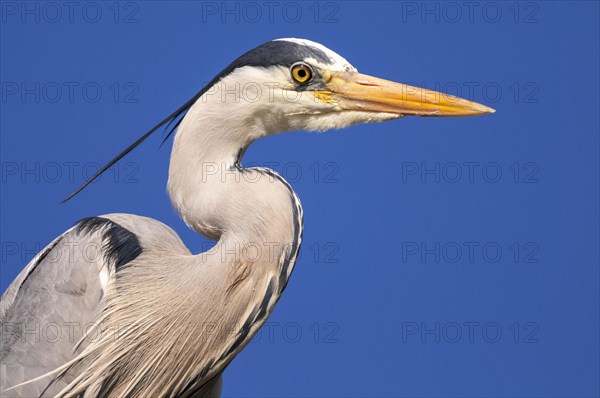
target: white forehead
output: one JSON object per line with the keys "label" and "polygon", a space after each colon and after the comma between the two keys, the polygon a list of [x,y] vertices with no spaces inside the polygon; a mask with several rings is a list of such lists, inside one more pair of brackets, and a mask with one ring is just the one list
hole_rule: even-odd
{"label": "white forehead", "polygon": [[347,60],[338,54],[326,47],[319,43],[304,39],[292,38],[282,38],[280,39],[276,39],[276,41],[284,41],[291,42],[305,46],[314,48],[321,51],[327,55],[331,60],[331,64],[325,64],[311,57],[305,61],[309,62],[309,61],[317,67],[326,68],[330,70],[343,71],[356,71],[356,68],[351,65]]}

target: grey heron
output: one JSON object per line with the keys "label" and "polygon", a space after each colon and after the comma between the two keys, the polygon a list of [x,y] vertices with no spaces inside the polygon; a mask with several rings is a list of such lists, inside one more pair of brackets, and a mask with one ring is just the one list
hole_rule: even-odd
{"label": "grey heron", "polygon": [[[242,167],[244,151],[257,139],[282,132],[299,130],[322,131],[360,123],[392,120],[406,115],[429,116],[467,116],[494,112],[491,108],[462,99],[361,74],[347,60],[320,44],[302,39],[279,39],[265,43],[237,58],[191,99],[131,145],[81,187],[74,194],[164,125],[175,133],[169,169],[168,192],[172,205],[190,228],[218,242],[208,251],[193,255],[171,228],[153,219],[130,214],[110,214],[81,220],[45,247],[16,278],[2,296],[0,306],[3,340],[1,351],[2,396],[111,397],[204,397],[220,395],[222,373],[229,363],[245,347],[270,314],[290,279],[302,239],[303,213],[300,201],[289,184],[272,169]],[[53,324],[51,335],[33,336],[44,326]],[[95,256],[89,254],[90,248],[98,248]]]}

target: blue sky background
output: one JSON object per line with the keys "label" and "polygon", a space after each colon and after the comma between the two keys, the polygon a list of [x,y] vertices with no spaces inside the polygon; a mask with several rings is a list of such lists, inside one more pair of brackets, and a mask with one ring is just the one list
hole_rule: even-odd
{"label": "blue sky background", "polygon": [[285,294],[261,334],[233,362],[225,373],[224,396],[535,397],[591,397],[599,395],[599,8],[597,2],[324,2],[229,3],[215,2],[81,2],[71,10],[61,2],[1,2],[1,124],[2,204],[0,287],[2,292],[37,251],[81,217],[113,212],[127,212],[153,217],[173,227],[194,252],[202,251],[208,241],[187,229],[171,208],[165,190],[171,141],[159,151],[159,133],[72,201],[62,206],[57,203],[96,169],[191,96],[235,57],[263,42],[280,37],[301,37],[318,41],[340,53],[364,73],[449,92],[497,108],[496,115],[473,118],[435,119],[411,118],[321,134],[293,133],[268,138],[250,147],[244,163],[268,164],[289,179],[304,205],[305,227],[302,254]]}

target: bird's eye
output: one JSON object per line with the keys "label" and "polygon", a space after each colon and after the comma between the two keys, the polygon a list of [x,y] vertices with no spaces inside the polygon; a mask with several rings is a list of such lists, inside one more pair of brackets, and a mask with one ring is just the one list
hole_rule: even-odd
{"label": "bird's eye", "polygon": [[313,75],[312,69],[307,64],[303,63],[297,63],[291,66],[291,73],[292,77],[296,82],[301,83],[305,83],[311,79]]}

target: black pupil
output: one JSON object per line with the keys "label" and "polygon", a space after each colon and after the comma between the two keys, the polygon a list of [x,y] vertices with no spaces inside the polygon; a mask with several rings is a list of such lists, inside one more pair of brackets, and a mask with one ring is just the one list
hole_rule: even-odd
{"label": "black pupil", "polygon": [[303,78],[307,76],[307,72],[303,69],[299,69],[298,74],[299,77]]}

